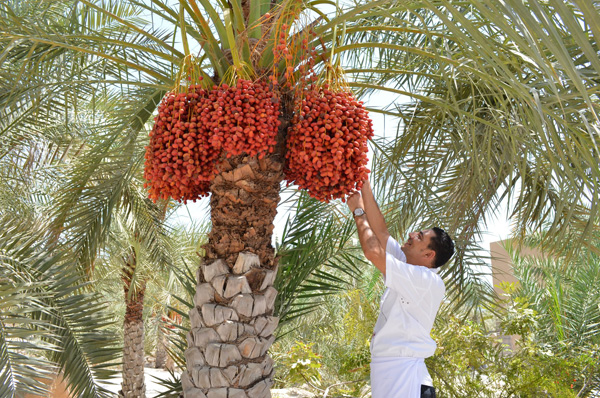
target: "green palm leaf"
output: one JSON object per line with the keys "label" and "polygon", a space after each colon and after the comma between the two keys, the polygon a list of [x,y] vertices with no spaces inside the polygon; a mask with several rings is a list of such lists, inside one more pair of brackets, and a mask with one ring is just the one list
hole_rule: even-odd
{"label": "green palm leaf", "polygon": [[352,240],[354,233],[354,220],[334,205],[325,204],[312,199],[305,193],[300,193],[296,203],[296,214],[288,219],[278,248],[279,268],[275,286],[279,293],[276,302],[276,313],[280,318],[280,324],[284,324],[317,308],[328,295],[338,293],[348,286],[350,279],[360,276],[367,264],[359,248]]}
{"label": "green palm leaf", "polygon": [[113,321],[99,295],[94,293],[86,293],[86,284],[75,271],[75,264],[67,259],[66,252],[58,247],[52,256],[47,253],[47,224],[29,224],[4,215],[2,219],[4,228],[0,237],[1,264],[0,269],[0,289],[3,293],[1,303],[0,371],[2,396],[18,396],[25,392],[42,394],[49,384],[43,383],[44,379],[50,379],[59,372],[63,374],[72,392],[78,396],[87,397],[107,396],[108,392],[98,382],[114,377],[114,371],[108,367],[115,364],[120,351],[115,345],[115,336],[107,328]]}
{"label": "green palm leaf", "polygon": [[[74,164],[70,172],[70,181],[57,199],[56,228],[67,228],[69,232],[67,238],[74,244],[82,264],[91,264],[103,242],[105,242],[114,210],[124,206],[131,206],[128,211],[135,210],[139,215],[141,210],[140,190],[130,187],[140,182],[137,178],[143,165],[143,148],[139,141],[139,135],[156,104],[162,96],[164,92],[151,90],[141,102],[136,112],[123,122],[118,121],[116,126],[109,126],[108,134],[96,138],[98,143],[91,143],[87,156],[81,157]],[[142,228],[148,228],[149,223],[157,220],[156,210],[144,210],[156,213],[153,217],[146,217],[146,222],[142,224]],[[145,206],[152,206],[151,202],[146,199]],[[128,135],[123,136],[123,130],[128,131]]]}

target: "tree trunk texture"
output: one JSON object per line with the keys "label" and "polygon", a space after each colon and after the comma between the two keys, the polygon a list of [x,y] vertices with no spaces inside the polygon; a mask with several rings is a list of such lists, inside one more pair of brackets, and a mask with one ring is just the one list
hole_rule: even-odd
{"label": "tree trunk texture", "polygon": [[145,290],[145,285],[138,290],[137,294],[128,299],[131,280],[130,278],[135,268],[135,259],[123,269],[124,292],[126,303],[126,310],[124,324],[123,373],[123,378],[121,390],[118,396],[126,398],[145,398],[144,364],[145,360],[144,349],[143,303]]}
{"label": "tree trunk texture", "polygon": [[191,329],[187,336],[189,347],[186,351],[187,368],[182,375],[182,386],[186,398],[268,398],[273,381],[273,360],[266,354],[274,340],[273,334],[279,319],[273,316],[274,303],[277,292],[272,286],[277,272],[277,263],[271,243],[274,219],[279,198],[280,183],[283,179],[283,165],[278,154],[262,158],[239,156],[220,160],[217,166],[218,173],[211,186],[211,210],[212,230],[205,248],[206,255],[197,273],[198,283],[194,301],[195,306],[190,312]]}
{"label": "tree trunk texture", "polygon": [[167,341],[166,335],[163,329],[162,325],[158,325],[157,340],[155,355],[155,368],[165,368],[166,366],[168,355],[166,347]]}

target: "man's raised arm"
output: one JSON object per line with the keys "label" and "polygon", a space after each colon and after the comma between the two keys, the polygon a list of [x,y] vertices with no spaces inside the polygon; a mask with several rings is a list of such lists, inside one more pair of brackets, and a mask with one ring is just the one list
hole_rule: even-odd
{"label": "man's raised arm", "polygon": [[375,200],[369,181],[365,180],[361,190],[361,194],[365,208],[365,212],[370,225],[381,245],[385,251],[390,234],[382,214]]}

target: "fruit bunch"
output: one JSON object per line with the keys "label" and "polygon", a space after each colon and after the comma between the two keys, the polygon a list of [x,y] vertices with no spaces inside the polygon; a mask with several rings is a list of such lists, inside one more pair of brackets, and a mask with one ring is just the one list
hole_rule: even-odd
{"label": "fruit bunch", "polygon": [[149,197],[153,200],[172,198],[181,202],[197,199],[208,194],[211,181],[215,174],[215,163],[224,150],[228,157],[245,153],[249,155],[262,157],[267,153],[273,151],[279,124],[279,102],[265,82],[259,81],[255,82],[239,79],[235,86],[215,86],[208,91],[199,85],[191,85],[181,92],[174,91],[167,94],[161,102],[150,137],[150,144],[146,147],[144,176],[147,181],[144,187],[149,188]]}
{"label": "fruit bunch", "polygon": [[368,149],[367,142],[373,135],[372,122],[362,104],[348,91],[333,92],[326,87],[316,88],[305,91],[301,105],[292,122],[287,135],[286,176],[288,183],[293,183],[308,191],[309,195],[321,201],[328,202],[333,199],[343,198],[354,190],[361,190],[363,180],[367,178],[369,171],[366,167],[368,161],[367,154]]}
{"label": "fruit bunch", "polygon": [[144,187],[149,188],[149,197],[153,200],[172,198],[181,202],[197,199],[208,194],[210,182],[215,173],[214,165],[221,152],[210,144],[210,133],[199,122],[202,116],[197,112],[203,108],[200,104],[207,99],[208,93],[198,85],[190,85],[186,92],[170,92],[163,99],[158,107],[158,115],[154,118],[155,123],[150,134],[150,143],[146,148],[144,177],[147,181]]}
{"label": "fruit bunch", "polygon": [[222,85],[221,87],[214,87],[208,94],[207,98],[200,102],[198,112],[201,117],[201,125],[211,134],[210,143],[217,149],[223,149],[228,157],[244,153],[261,158],[273,151],[279,124],[279,101],[269,88],[268,84],[262,81],[253,82],[248,80],[239,79],[235,86]]}

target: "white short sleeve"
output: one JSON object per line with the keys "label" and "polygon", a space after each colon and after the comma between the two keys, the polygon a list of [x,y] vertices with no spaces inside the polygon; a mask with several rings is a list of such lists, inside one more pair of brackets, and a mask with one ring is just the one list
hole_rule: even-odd
{"label": "white short sleeve", "polygon": [[395,239],[390,236],[388,239],[386,246],[386,252],[390,254],[394,257],[401,261],[406,261],[406,257],[404,253],[401,248],[401,246]]}
{"label": "white short sleeve", "polygon": [[406,257],[402,251],[397,241],[390,237],[386,249],[386,273],[385,282],[386,286],[400,293],[406,298],[414,302],[419,302],[425,296],[442,287],[442,297],[444,293],[443,283],[438,275],[428,268],[421,266],[417,266],[406,263]]}

